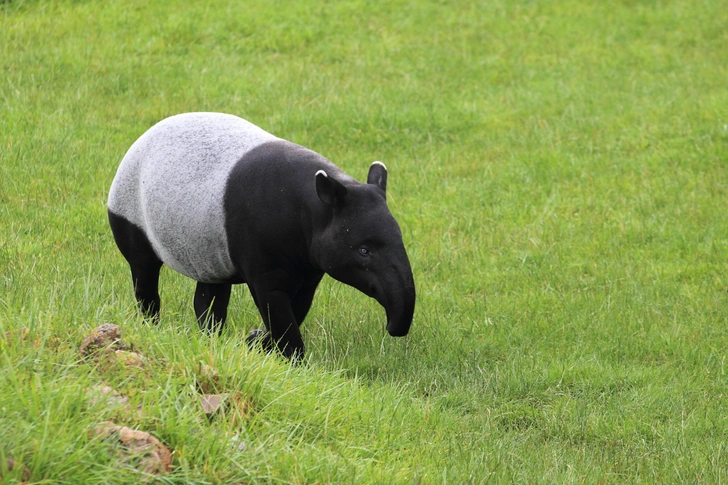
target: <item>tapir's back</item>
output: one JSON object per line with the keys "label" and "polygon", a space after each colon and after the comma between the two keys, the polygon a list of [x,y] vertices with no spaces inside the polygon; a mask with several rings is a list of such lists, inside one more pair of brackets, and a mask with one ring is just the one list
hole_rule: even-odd
{"label": "tapir's back", "polygon": [[198,281],[207,282],[223,281],[235,274],[227,244],[223,203],[228,175],[234,166],[247,152],[264,143],[279,139],[260,128],[238,117],[217,113],[187,113],[168,118],[155,125],[134,143],[123,159],[112,184],[107,207],[111,212],[126,219],[143,230],[160,259],[175,270]]}

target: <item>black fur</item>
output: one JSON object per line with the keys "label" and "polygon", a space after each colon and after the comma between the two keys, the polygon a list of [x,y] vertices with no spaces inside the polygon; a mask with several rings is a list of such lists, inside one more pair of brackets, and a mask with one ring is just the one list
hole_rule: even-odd
{"label": "black fur", "polygon": [[146,316],[158,321],[160,309],[160,299],[158,291],[159,274],[162,262],[155,253],[150,242],[142,230],[124,218],[109,211],[108,216],[111,229],[119,250],[129,263],[134,287],[135,296],[141,312]]}

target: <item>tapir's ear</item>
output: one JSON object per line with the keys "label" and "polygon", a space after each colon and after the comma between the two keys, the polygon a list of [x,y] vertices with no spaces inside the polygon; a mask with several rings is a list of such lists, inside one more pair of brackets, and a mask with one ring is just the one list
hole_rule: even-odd
{"label": "tapir's ear", "polygon": [[331,177],[323,170],[319,170],[315,176],[317,194],[320,200],[329,205],[337,205],[341,203],[346,195],[347,191],[346,187],[337,180]]}
{"label": "tapir's ear", "polygon": [[370,167],[367,179],[367,183],[379,186],[382,190],[386,192],[387,176],[387,169],[385,165],[381,162],[375,160]]}

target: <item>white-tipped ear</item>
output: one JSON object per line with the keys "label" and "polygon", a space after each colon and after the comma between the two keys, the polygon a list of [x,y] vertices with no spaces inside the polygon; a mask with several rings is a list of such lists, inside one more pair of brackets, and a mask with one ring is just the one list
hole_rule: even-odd
{"label": "white-tipped ear", "polygon": [[368,175],[367,180],[368,184],[376,185],[382,189],[386,194],[387,176],[387,168],[382,162],[376,161],[371,164]]}
{"label": "white-tipped ear", "polygon": [[347,192],[346,187],[342,185],[339,181],[331,177],[323,170],[316,171],[315,178],[316,191],[320,200],[325,203],[331,205],[336,205],[342,202]]}

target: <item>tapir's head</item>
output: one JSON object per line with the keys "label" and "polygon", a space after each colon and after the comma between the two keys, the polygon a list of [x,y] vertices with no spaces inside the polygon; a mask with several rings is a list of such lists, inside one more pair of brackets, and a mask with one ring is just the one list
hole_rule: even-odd
{"label": "tapir's head", "polygon": [[409,260],[403,244],[401,231],[386,203],[387,168],[380,162],[374,162],[370,168],[366,184],[343,184],[322,170],[315,174],[316,191],[321,204],[328,205],[326,212],[330,218],[314,243],[314,257],[325,272],[334,278],[357,289],[375,299],[385,308],[387,316],[387,330],[391,336],[405,336],[408,332],[412,321],[415,304],[415,287]]}

